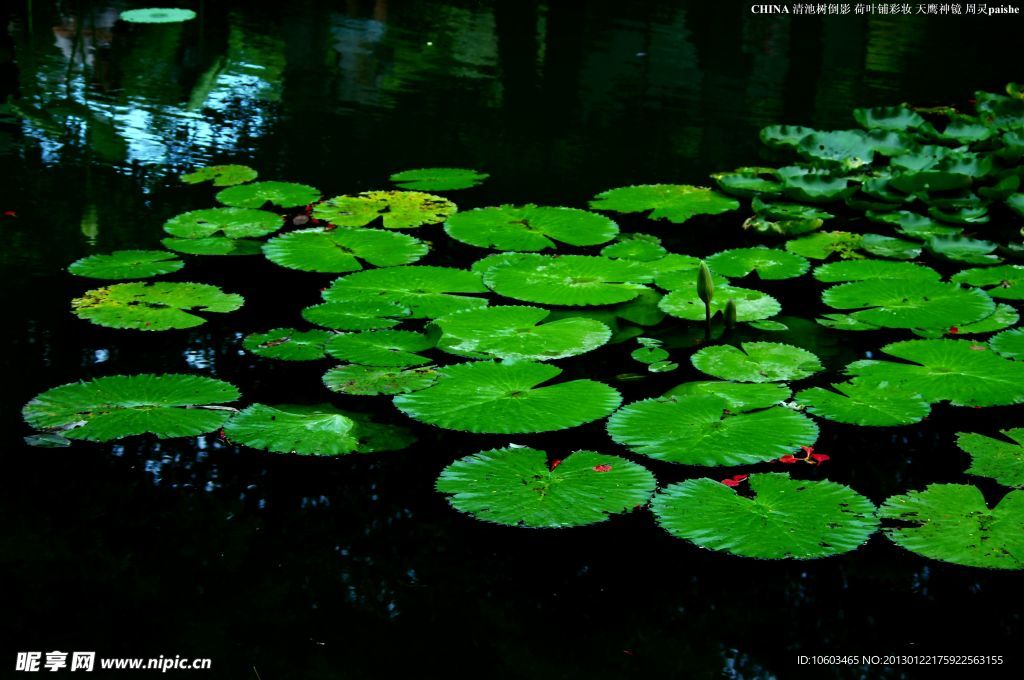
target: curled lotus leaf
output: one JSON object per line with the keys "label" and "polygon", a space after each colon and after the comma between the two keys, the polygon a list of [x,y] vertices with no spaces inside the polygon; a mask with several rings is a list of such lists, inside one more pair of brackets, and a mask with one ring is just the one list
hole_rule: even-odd
{"label": "curled lotus leaf", "polygon": [[193,436],[213,431],[222,426],[233,409],[220,405],[239,399],[239,391],[230,383],[202,376],[185,374],[143,374],[106,376],[53,388],[33,398],[24,408],[22,414],[28,425],[41,430],[56,431],[66,438],[104,442],[125,437],[149,433],[161,438]]}
{"label": "curled lotus leaf", "polygon": [[645,504],[653,494],[656,484],[654,476],[642,466],[622,458],[589,451],[575,451],[554,465],[548,465],[546,452],[524,446],[485,451],[457,460],[443,470],[436,483],[437,490],[448,495],[448,501],[456,509],[481,520],[504,525],[538,528],[555,528],[587,525],[605,521],[613,514],[622,513]]}
{"label": "curled lotus leaf", "polygon": [[853,117],[860,125],[869,130],[873,129],[895,131],[913,131],[928,125],[927,121],[918,113],[905,106],[884,106],[871,108],[858,108],[853,111]]}
{"label": "curled lotus leaf", "polygon": [[647,264],[594,256],[570,255],[551,256],[528,254],[516,254],[485,270],[484,283],[499,295],[526,302],[570,306],[605,305],[625,302],[635,298],[646,289],[640,282],[653,280],[653,275]]}
{"label": "curled lotus leaf", "polygon": [[326,372],[323,378],[324,385],[332,391],[345,394],[365,396],[380,395],[395,395],[425,389],[434,383],[438,376],[438,369],[432,366],[407,368],[367,366],[356,364],[348,364],[335,367]]}
{"label": "curled lotus leaf", "polygon": [[231,239],[261,237],[277,231],[283,224],[282,218],[278,215],[268,211],[246,208],[227,207],[197,210],[179,214],[169,219],[164,225],[164,231],[173,236],[184,239],[200,239],[217,236],[221,236]]}
{"label": "curled lotus leaf", "polygon": [[233,311],[241,307],[244,301],[241,295],[225,293],[215,286],[206,284],[153,282],[135,282],[118,284],[87,291],[82,297],[72,300],[72,310],[76,316],[102,326],[150,331],[190,328],[203,324],[206,319],[193,312],[204,313],[224,313]]}
{"label": "curled lotus leaf", "polygon": [[691,356],[691,361],[695,368],[705,373],[721,379],[757,383],[800,380],[824,369],[817,356],[806,350],[786,344],[769,342],[747,342],[738,347],[730,345],[714,345],[703,348]]}
{"label": "curled lotus leaf", "polygon": [[428,247],[424,242],[405,234],[375,229],[338,227],[331,230],[314,228],[289,232],[270,239],[263,247],[263,252],[269,260],[281,266],[297,270],[330,273],[344,273],[363,269],[363,262],[378,267],[388,267],[411,264],[426,255]]}
{"label": "curled lotus leaf", "polygon": [[1011,487],[1024,488],[1024,428],[1011,428],[999,431],[1006,439],[998,439],[975,433],[957,432],[957,445],[971,457],[971,465],[967,470],[968,474],[992,478],[1000,484]]}
{"label": "curled lotus leaf", "polygon": [[181,175],[179,179],[186,184],[197,184],[211,181],[214,187],[225,187],[245,183],[256,179],[258,175],[257,171],[248,166],[235,164],[227,164],[202,167],[192,172]]}
{"label": "curled lotus leaf", "polygon": [[445,222],[445,230],[449,236],[459,241],[479,247],[522,252],[531,252],[555,248],[558,242],[576,246],[589,246],[603,244],[614,238],[620,232],[616,223],[603,215],[573,208],[529,205],[519,206],[505,205],[498,207],[478,208],[454,214]]}
{"label": "curled lotus leaf", "polygon": [[714,254],[707,259],[708,266],[715,272],[728,277],[743,277],[756,272],[759,278],[766,280],[788,279],[800,276],[808,270],[809,264],[806,259],[798,255],[782,250],[764,247],[753,247],[731,249]]}
{"label": "curled lotus leaf", "polygon": [[328,331],[316,330],[301,331],[291,328],[278,328],[262,333],[254,333],[245,337],[243,341],[243,347],[248,351],[263,357],[288,361],[308,361],[320,359],[325,357],[325,345],[332,336]]}
{"label": "curled lotus leaf", "polygon": [[771,147],[780,148],[788,148],[795,149],[802,139],[818,131],[809,127],[794,125],[772,125],[764,128],[760,131],[760,138],[763,143]]}
{"label": "curled lotus leaf", "polygon": [[828,288],[823,292],[822,299],[826,305],[846,312],[855,320],[880,327],[897,328],[947,328],[981,320],[995,312],[995,304],[989,295],[978,289],[962,287],[955,283],[945,283],[937,281],[904,279],[870,279],[845,283]]}
{"label": "curled lotus leaf", "polygon": [[446,198],[423,192],[394,190],[396,191],[367,191],[354,196],[344,195],[327,199],[313,207],[313,216],[338,226],[353,227],[365,226],[380,218],[385,229],[405,229],[440,223],[457,212],[457,206]]}
{"label": "curled lotus leaf", "polygon": [[462,168],[439,167],[412,169],[398,172],[391,175],[389,179],[404,190],[423,191],[445,191],[465,189],[476,186],[489,177],[489,175],[475,170]]}
{"label": "curled lotus leaf", "polygon": [[815,387],[798,392],[794,400],[813,415],[833,421],[862,426],[899,426],[919,422],[930,413],[931,405],[918,395],[878,385],[854,381],[841,384],[833,384],[830,389]]}
{"label": "curled lotus leaf", "polygon": [[982,288],[993,298],[1009,300],[1024,300],[1024,266],[1018,265],[1003,265],[994,267],[974,268],[961,271],[951,277],[951,281],[958,283]]}
{"label": "curled lotus leaf", "polygon": [[435,318],[459,311],[487,306],[488,302],[485,298],[463,295],[489,292],[478,273],[460,269],[445,267],[412,265],[362,271],[336,279],[323,294],[325,302],[341,304],[365,303],[399,305],[409,310],[409,318]]}
{"label": "curled lotus leaf", "polygon": [[686,185],[663,184],[629,186],[612,189],[599,194],[589,203],[592,209],[629,213],[649,212],[649,218],[655,220],[662,219],[677,223],[682,223],[697,215],[714,215],[739,209],[739,202],[732,198],[718,193],[708,188]]}
{"label": "curled lotus leaf", "polygon": [[394,330],[368,330],[355,333],[334,334],[326,344],[326,352],[334,358],[353,363],[370,366],[405,367],[430,363],[428,359],[416,353],[430,349],[435,345],[434,340],[424,334],[412,331]]}
{"label": "curled lotus leaf", "polygon": [[260,208],[268,203],[283,208],[290,208],[308,205],[320,199],[320,191],[310,186],[292,182],[270,181],[262,181],[229,187],[220,191],[216,196],[217,201],[226,206],[242,208]]}
{"label": "curled lotus leaf", "polygon": [[175,272],[183,267],[184,263],[171,252],[155,250],[121,250],[106,254],[97,254],[76,260],[67,268],[70,273],[87,278],[116,280],[148,278]]}
{"label": "curled lotus leaf", "polygon": [[851,185],[848,177],[834,176],[829,172],[796,166],[788,166],[779,169],[778,173],[783,185],[783,196],[794,201],[804,201],[814,203],[822,203],[842,200],[847,198],[856,192],[857,186]]}

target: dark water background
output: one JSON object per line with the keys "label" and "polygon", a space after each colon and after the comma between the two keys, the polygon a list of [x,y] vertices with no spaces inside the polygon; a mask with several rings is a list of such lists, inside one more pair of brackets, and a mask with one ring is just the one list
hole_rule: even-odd
{"label": "dark water background", "polygon": [[[201,11],[200,20],[160,28],[114,23],[125,2],[8,2],[0,12],[0,95],[40,109],[32,118],[0,117],[0,210],[17,212],[0,218],[4,322],[0,528],[1,677],[13,672],[14,650],[96,650],[100,656],[212,656],[214,678],[388,678],[411,666],[416,676],[581,678],[658,677],[901,677],[908,669],[798,669],[796,654],[987,653],[1022,662],[1021,576],[962,568],[918,558],[877,537],[850,555],[805,563],[758,562],[706,552],[662,533],[645,511],[573,531],[499,529],[456,514],[431,487],[439,470],[454,458],[512,441],[563,452],[586,446],[621,454],[597,424],[555,435],[514,437],[462,436],[411,424],[383,398],[333,398],[319,383],[328,362],[284,365],[242,353],[239,339],[244,333],[297,323],[332,277],[287,271],[258,258],[193,258],[172,280],[206,281],[247,296],[245,308],[193,330],[146,335],[94,326],[71,317],[67,301],[91,285],[62,271],[76,257],[123,248],[158,247],[162,221],[178,212],[212,205],[212,190],[178,185],[180,171],[211,162],[251,163],[264,178],[309,182],[331,195],[385,187],[388,173],[410,167],[462,164],[492,173],[485,185],[451,196],[464,207],[519,201],[580,206],[597,191],[625,184],[658,181],[702,183],[710,172],[772,159],[758,146],[757,129],[774,121],[845,128],[858,105],[966,103],[974,91],[1020,80],[1019,19],[963,17],[767,17],[750,15],[744,2],[329,2],[316,0],[178,3]],[[240,385],[247,403],[332,402],[415,427],[422,443],[404,452],[321,460],[263,454],[205,438],[33,450],[21,444],[20,407],[38,391],[81,378],[120,373],[184,371],[213,375]],[[967,458],[952,445],[953,432],[1023,425],[1019,411],[937,408],[927,423],[898,430],[823,425],[818,449],[833,456],[825,467],[792,472],[848,483],[874,501],[933,482],[962,481]],[[745,242],[736,218],[695,220],[684,227],[624,218],[622,226],[664,235],[675,250],[700,256]],[[890,338],[828,332],[813,326],[788,340],[819,351],[832,373]],[[632,365],[627,345],[606,347],[568,369],[611,381]],[[675,351],[684,368],[667,376],[617,385],[631,401],[695,377],[683,348]],[[784,282],[765,288],[782,299],[785,314],[811,316],[820,304],[805,284]],[[415,234],[439,243],[430,263],[465,265],[482,253],[427,228]],[[646,461],[664,484],[701,472]],[[1003,492],[982,483],[990,501]],[[960,677],[998,677],[988,669]]]}

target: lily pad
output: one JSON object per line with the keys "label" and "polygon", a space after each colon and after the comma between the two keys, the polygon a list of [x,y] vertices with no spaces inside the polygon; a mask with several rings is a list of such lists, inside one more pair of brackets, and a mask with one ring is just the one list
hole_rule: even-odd
{"label": "lily pad", "polygon": [[67,268],[70,273],[88,278],[117,280],[149,278],[174,272],[180,270],[185,264],[172,253],[155,250],[122,250],[106,254],[97,254],[77,260]]}
{"label": "lily pad", "polygon": [[624,186],[600,193],[589,203],[592,209],[629,213],[650,212],[649,219],[663,219],[676,223],[682,223],[697,215],[714,215],[738,209],[740,202],[707,188],[685,185],[663,184]]}
{"label": "lily pad", "polygon": [[993,253],[999,245],[994,242],[959,236],[955,237],[931,237],[926,243],[929,252],[949,260],[971,264],[998,264],[1002,259]]}
{"label": "lily pad", "polygon": [[529,205],[521,206],[503,205],[505,206],[480,208],[454,214],[445,223],[445,231],[454,239],[477,247],[526,252],[556,248],[556,242],[577,246],[589,246],[603,244],[614,238],[620,232],[615,222],[599,214],[572,208]]}
{"label": "lily pad", "polygon": [[865,497],[848,487],[829,481],[806,481],[793,479],[784,473],[758,473],[748,478],[752,496],[740,495],[735,489],[710,479],[694,479],[669,486],[652,501],[652,510],[660,526],[676,537],[688,540],[702,547],[745,557],[765,559],[814,559],[852,551],[867,541],[878,528],[874,505]]}
{"label": "lily pad", "polygon": [[[1016,309],[1007,304],[997,304],[994,312],[989,316],[981,320],[960,326],[955,329],[959,334],[964,335],[990,333],[1008,328],[1017,324],[1020,318]],[[945,330],[955,334],[953,328]]]}
{"label": "lily pad", "polygon": [[634,299],[646,288],[638,282],[653,278],[648,269],[638,263],[595,256],[569,255],[554,256],[518,254],[506,260],[504,264],[487,269],[484,275],[484,283],[499,295],[528,302],[569,306],[603,305],[624,302]]}
{"label": "lily pad", "polygon": [[245,165],[228,164],[226,165],[217,165],[200,168],[192,172],[181,175],[180,180],[187,184],[197,184],[211,181],[214,187],[223,187],[246,183],[256,179],[258,175],[257,171]]}
{"label": "lily pad", "polygon": [[980,490],[976,486],[957,484],[931,484],[923,491],[915,491],[889,498],[879,509],[879,518],[901,521],[912,525],[882,529],[886,536],[905,549],[929,558],[966,566],[997,569],[1024,570],[1024,490],[1009,491],[994,508],[990,508]]}
{"label": "lily pad", "polygon": [[386,302],[339,302],[335,303],[325,303],[308,307],[302,310],[302,318],[317,325],[335,330],[352,331],[392,328],[400,323],[400,318],[408,316],[410,309],[396,303]]}
{"label": "lily pad", "polygon": [[327,343],[326,348],[328,354],[337,359],[367,366],[404,367],[428,364],[430,360],[415,353],[433,348],[435,342],[426,335],[412,331],[392,330],[369,330],[356,333],[335,334]]}
{"label": "lily pad", "polygon": [[871,220],[880,223],[894,225],[898,232],[911,238],[926,240],[934,236],[943,237],[956,236],[962,233],[962,228],[950,225],[942,224],[929,217],[924,216],[908,211],[878,212],[868,210],[865,215]]}
{"label": "lily pad", "polygon": [[721,189],[726,193],[739,196],[756,196],[762,194],[776,194],[782,191],[782,185],[778,182],[776,169],[772,168],[750,167],[752,168],[740,168],[733,172],[727,172],[715,173],[711,175]]}
{"label": "lily pad", "polygon": [[991,478],[1000,484],[1011,487],[1024,488],[1024,428],[1011,428],[999,432],[1010,441],[992,438],[976,433],[957,433],[957,445],[971,456],[972,463],[966,473]]}
{"label": "lily pad", "polygon": [[355,196],[344,195],[327,199],[314,207],[313,216],[338,226],[363,227],[381,217],[383,227],[390,229],[416,228],[424,225],[440,223],[457,211],[456,204],[443,197],[416,191],[396,191],[365,191]]}
{"label": "lily pad", "polygon": [[[778,314],[781,310],[781,306],[777,300],[769,295],[760,291],[726,285],[715,284],[715,296],[711,302],[712,314],[723,313],[730,299],[735,302],[737,310],[737,321],[744,322],[765,319]],[[672,316],[693,321],[705,320],[705,305],[698,295],[695,277],[691,277],[695,279],[685,287],[673,290],[663,297],[659,303],[659,308]],[[657,283],[661,286],[665,279],[659,278]]]}
{"label": "lily pad", "polygon": [[733,413],[729,407],[732,400],[712,395],[694,395],[643,400],[623,407],[609,418],[607,428],[612,439],[639,454],[674,463],[705,466],[738,465],[772,460],[815,443],[819,429],[809,418],[789,408],[783,406]]}
{"label": "lily pad", "polygon": [[585,379],[538,386],[560,375],[562,370],[549,364],[528,362],[498,363],[484,361],[459,364],[443,368],[440,377],[433,386],[410,394],[397,395],[394,400],[396,407],[414,419],[443,428],[470,432],[504,434],[554,431],[578,426],[608,416],[622,400],[617,390],[599,382]]}
{"label": "lily pad", "polygon": [[448,500],[453,507],[478,519],[504,525],[540,528],[555,528],[593,524],[607,520],[610,515],[625,512],[647,503],[657,486],[654,476],[641,466],[619,457],[600,454],[592,451],[575,451],[550,467],[545,452],[525,447],[515,447],[485,451],[457,460],[443,470],[436,483],[437,490],[450,495]]}
{"label": "lily pad", "polygon": [[328,404],[312,405],[285,405],[273,406],[254,404],[233,416],[225,426],[225,435],[233,442],[254,448],[277,453],[291,453],[303,455],[333,455],[400,450],[412,444],[415,439],[405,428],[378,424],[365,415],[337,409]]}
{"label": "lily pad", "polygon": [[210,313],[224,313],[233,311],[241,307],[244,301],[241,295],[225,293],[213,285],[192,283],[134,282],[113,285],[88,291],[82,297],[72,300],[72,310],[75,315],[99,325],[114,328],[125,328],[149,331],[190,328],[203,324],[206,319],[192,312]]}
{"label": "lily pad", "polygon": [[862,245],[862,235],[846,232],[832,231],[834,232],[819,232],[797,239],[787,241],[784,248],[788,251],[812,259],[826,259],[831,255],[836,254],[845,259],[859,257],[856,252]]}
{"label": "lily pad", "polygon": [[463,310],[484,307],[489,303],[485,298],[465,296],[460,293],[484,293],[489,292],[477,273],[455,268],[413,265],[357,272],[335,280],[323,294],[325,301],[333,303],[360,303],[397,304],[410,310],[409,318],[435,318]]}
{"label": "lily pad", "polygon": [[606,246],[600,252],[601,256],[614,259],[623,259],[644,262],[650,262],[659,260],[665,257],[669,252],[661,245],[661,240],[655,236],[639,233],[621,234],[616,242]]}
{"label": "lily pad", "polygon": [[849,260],[833,262],[816,267],[813,273],[814,278],[820,281],[830,283],[873,280],[933,281],[940,281],[941,275],[932,268],[917,263],[869,259]]}
{"label": "lily pad", "polygon": [[233,239],[248,237],[260,237],[275,232],[283,226],[282,218],[278,215],[268,211],[245,208],[234,208],[229,207],[197,210],[183,213],[169,219],[164,225],[164,230],[173,236],[185,239],[202,239],[215,236],[221,236]]}
{"label": "lily pad", "polygon": [[813,415],[833,421],[862,426],[899,426],[919,422],[931,412],[930,404],[918,395],[895,390],[891,387],[855,381],[831,385],[831,390],[818,387],[809,388],[796,394],[795,401]]}
{"label": "lily pad", "polygon": [[216,195],[217,201],[227,206],[242,208],[262,208],[266,203],[270,203],[281,208],[290,208],[308,205],[320,199],[320,191],[310,186],[298,183],[275,181],[262,181],[225,188]]}
{"label": "lily pad", "polygon": [[1017,328],[1002,332],[992,337],[989,342],[990,347],[996,352],[1003,356],[1018,360],[1024,360],[1024,328]]}
{"label": "lily pad", "polygon": [[1024,266],[1018,265],[1005,265],[992,267],[967,269],[960,272],[951,277],[951,281],[972,286],[981,287],[993,298],[1011,300],[1024,300]]}
{"label": "lily pad", "polygon": [[809,127],[794,125],[772,125],[766,127],[761,130],[759,135],[762,142],[770,147],[781,148],[795,148],[800,141],[810,134],[818,131]]}
{"label": "lily pad", "polygon": [[566,318],[542,323],[550,313],[547,309],[525,306],[492,306],[486,308],[465,311],[440,318],[435,322],[442,331],[439,347],[443,350],[465,355],[491,357],[510,360],[525,359],[542,361],[570,357],[594,350],[609,341],[612,332],[604,323],[588,318]]}
{"label": "lily pad", "polygon": [[706,264],[715,272],[730,278],[743,277],[756,272],[759,278],[766,280],[788,279],[800,276],[808,270],[810,264],[803,257],[786,251],[764,247],[754,247],[750,248],[738,248],[720,252],[709,257]]}
{"label": "lily pad", "polygon": [[927,125],[927,121],[918,113],[904,106],[885,106],[887,107],[864,108],[854,109],[853,114],[854,119],[865,128],[895,131],[912,131]]}
{"label": "lily pad", "polygon": [[418,239],[404,234],[375,229],[338,227],[329,231],[317,228],[294,231],[272,238],[263,247],[264,253],[269,260],[284,267],[306,271],[329,273],[342,273],[363,269],[363,262],[378,267],[388,267],[410,264],[422,258],[428,251],[428,246]]}
{"label": "lily pad", "polygon": [[1020,216],[1024,217],[1024,193],[1018,193],[1012,195],[1005,200],[1008,207],[1009,207]]}
{"label": "lily pad", "polygon": [[178,23],[194,19],[197,15],[193,10],[181,8],[142,8],[124,11],[120,15],[120,19],[124,22],[149,24]]}
{"label": "lily pad", "polygon": [[434,383],[438,376],[438,370],[434,367],[420,367],[403,369],[391,367],[366,366],[355,364],[349,364],[332,368],[324,374],[323,381],[326,387],[332,391],[345,394],[365,396],[380,395],[395,395],[425,389]]}
{"label": "lily pad", "polygon": [[278,328],[262,333],[254,333],[246,336],[243,342],[243,346],[246,350],[263,357],[289,361],[307,361],[320,359],[325,357],[325,345],[332,336],[330,332],[319,330],[300,331],[292,328]]}
{"label": "lily pad", "polygon": [[236,256],[261,254],[263,242],[250,239],[235,239],[223,237],[191,238],[177,238],[169,237],[161,240],[162,245],[171,250],[189,255],[227,255]]}
{"label": "lily pad", "polygon": [[231,409],[218,405],[239,399],[239,391],[229,383],[202,376],[183,374],[108,376],[52,388],[32,399],[24,408],[22,414],[28,425],[41,430],[57,431],[66,438],[104,442],[135,435],[150,433],[162,438],[193,436],[216,430],[227,420]]}
{"label": "lily pad", "polygon": [[771,407],[782,403],[791,396],[791,392],[786,386],[772,383],[739,383],[723,381],[693,381],[678,385],[665,393],[665,397],[680,397],[710,395],[725,399],[729,411],[738,412]]}
{"label": "lily pad", "polygon": [[896,279],[872,279],[846,283],[828,288],[823,292],[822,301],[829,306],[841,310],[858,310],[848,314],[855,320],[876,326],[892,328],[947,328],[978,321],[991,315],[995,310],[995,304],[985,292],[978,289],[962,288],[958,284],[924,280]]}
{"label": "lily pad", "polygon": [[403,190],[424,191],[444,191],[465,189],[476,186],[488,178],[488,174],[465,168],[427,168],[404,170],[393,174],[388,178]]}
{"label": "lily pad", "polygon": [[819,360],[813,353],[794,346],[769,342],[746,342],[739,348],[729,345],[716,345],[705,347],[691,356],[691,363],[700,371],[721,379],[756,383],[800,380],[824,369]]}

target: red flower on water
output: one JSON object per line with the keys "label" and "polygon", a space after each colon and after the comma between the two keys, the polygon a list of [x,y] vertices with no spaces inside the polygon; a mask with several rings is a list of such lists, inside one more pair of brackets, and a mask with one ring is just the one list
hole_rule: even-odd
{"label": "red flower on water", "polygon": [[814,447],[812,446],[800,446],[800,448],[805,454],[809,456],[813,456],[814,452]]}
{"label": "red flower on water", "polygon": [[948,331],[952,334],[956,334],[960,333],[960,332],[959,328],[955,326],[951,326]]}
{"label": "red flower on water", "polygon": [[796,463],[799,459],[792,455],[787,454],[783,456],[778,459],[781,463],[789,464]]}
{"label": "red flower on water", "polygon": [[734,487],[739,486],[741,482],[733,479],[725,479],[720,482],[725,485],[730,487]]}
{"label": "red flower on water", "polygon": [[612,470],[612,465],[603,464],[601,465],[594,466],[594,471],[599,472],[607,472]]}
{"label": "red flower on water", "polygon": [[555,459],[551,464],[549,470],[553,471],[562,463],[562,459]]}
{"label": "red flower on water", "polygon": [[825,454],[816,453],[809,456],[819,463],[824,462],[830,459],[830,455]]}
{"label": "red flower on water", "polygon": [[739,474],[735,475],[731,478],[733,481],[740,482],[744,481],[748,478],[748,474]]}

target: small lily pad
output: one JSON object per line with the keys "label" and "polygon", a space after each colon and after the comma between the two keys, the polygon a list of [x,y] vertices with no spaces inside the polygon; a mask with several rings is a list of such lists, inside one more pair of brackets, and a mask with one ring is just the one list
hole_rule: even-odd
{"label": "small lily pad", "polygon": [[200,168],[192,172],[181,175],[180,180],[187,184],[197,184],[211,181],[214,187],[225,187],[245,183],[256,179],[258,175],[257,171],[245,165],[228,164],[226,165],[217,165]]}
{"label": "small lily pad", "polygon": [[648,234],[633,233],[620,235],[616,242],[606,246],[600,252],[601,256],[614,259],[623,259],[644,262],[650,262],[659,260],[665,257],[669,252],[661,245],[661,239]]}
{"label": "small lily pad", "polygon": [[320,191],[310,186],[298,183],[275,181],[262,181],[242,185],[234,186],[224,189],[216,195],[216,200],[224,205],[241,208],[262,208],[266,203],[270,203],[281,208],[290,208],[308,205],[320,199]]}
{"label": "small lily pad", "polygon": [[338,227],[329,231],[317,228],[294,231],[272,238],[263,247],[264,253],[269,260],[284,267],[306,271],[329,273],[342,273],[363,269],[363,262],[378,267],[388,267],[410,264],[422,258],[428,251],[428,246],[418,239],[404,234],[375,229]]}
{"label": "small lily pad", "polygon": [[764,342],[746,342],[739,348],[729,345],[715,345],[704,348],[692,355],[691,362],[698,370],[721,379],[757,383],[800,380],[824,369],[819,359],[812,353],[800,348],[780,343]]}
{"label": "small lily pad", "polygon": [[201,239],[218,236],[236,239],[247,237],[261,237],[272,233],[284,226],[280,216],[268,211],[245,208],[235,208],[229,207],[197,210],[183,213],[169,219],[164,225],[164,231],[173,236],[185,239]]}
{"label": "small lily pad", "polygon": [[93,255],[77,260],[67,268],[70,273],[88,278],[118,280],[148,278],[179,271],[185,264],[173,254],[166,251],[150,250],[122,250],[106,254]]}
{"label": "small lily pad", "polygon": [[340,304],[361,303],[396,304],[409,309],[409,318],[435,318],[459,311],[487,306],[488,302],[485,298],[462,295],[489,292],[478,273],[459,269],[444,267],[412,265],[362,271],[336,279],[323,294],[325,301]]}
{"label": "small lily pad", "polygon": [[433,348],[435,342],[427,336],[413,331],[391,330],[369,330],[355,333],[336,334],[327,342],[326,350],[329,355],[337,359],[367,366],[404,367],[428,364],[430,360],[415,353]]}
{"label": "small lily pad", "polygon": [[612,211],[626,213],[650,212],[649,219],[663,219],[676,223],[682,223],[697,215],[714,215],[738,209],[740,202],[707,188],[685,185],[663,184],[624,186],[600,193],[589,203],[592,209]]}
{"label": "small lily pad", "polygon": [[540,251],[556,247],[556,242],[577,246],[589,246],[603,244],[614,238],[620,232],[615,222],[599,214],[572,208],[529,205],[521,206],[504,205],[504,206],[479,208],[454,214],[445,223],[445,231],[454,239],[477,247],[524,252]]}
{"label": "small lily pad", "polygon": [[488,178],[488,174],[465,168],[427,168],[404,170],[393,174],[388,178],[403,190],[424,191],[445,191],[465,189],[476,186]]}
{"label": "small lily pad", "polygon": [[416,191],[369,191],[353,196],[344,195],[327,199],[314,207],[313,216],[338,226],[363,227],[381,217],[383,227],[389,229],[417,228],[424,225],[440,223],[457,211],[456,205],[444,197]]}
{"label": "small lily pad", "polygon": [[434,383],[438,376],[438,370],[434,367],[420,367],[403,369],[392,367],[365,366],[356,364],[349,364],[332,368],[324,374],[323,381],[326,387],[332,391],[345,394],[365,396],[380,395],[395,395],[425,389]]}
{"label": "small lily pad", "polygon": [[966,473],[991,478],[1000,484],[1011,487],[1024,488],[1024,428],[1011,428],[999,432],[1009,440],[992,438],[976,433],[957,433],[957,445],[971,456],[972,463]]}
{"label": "small lily pad", "polygon": [[738,248],[720,252],[709,257],[706,264],[715,272],[730,278],[743,277],[756,272],[759,278],[766,280],[777,280],[797,277],[805,273],[809,267],[807,260],[800,256],[786,251],[764,247],[753,247],[751,248]]}
{"label": "small lily pad", "polygon": [[195,283],[135,282],[113,285],[88,291],[82,297],[72,300],[72,311],[76,316],[102,326],[150,331],[190,328],[203,324],[207,320],[192,312],[209,313],[224,313],[233,311],[241,307],[244,301],[240,295],[225,293],[215,286]]}
{"label": "small lily pad", "polygon": [[945,328],[978,321],[991,315],[995,310],[995,304],[985,292],[975,288],[962,288],[958,284],[924,280],[898,279],[872,279],[846,283],[828,288],[822,293],[822,300],[828,306],[842,310],[860,310],[848,313],[854,320],[880,327],[897,328]]}
{"label": "small lily pad", "polygon": [[291,328],[278,328],[262,333],[254,333],[246,336],[243,342],[243,346],[246,350],[263,357],[289,361],[308,361],[320,359],[325,357],[325,345],[333,335],[326,331],[317,330],[301,331]]}

